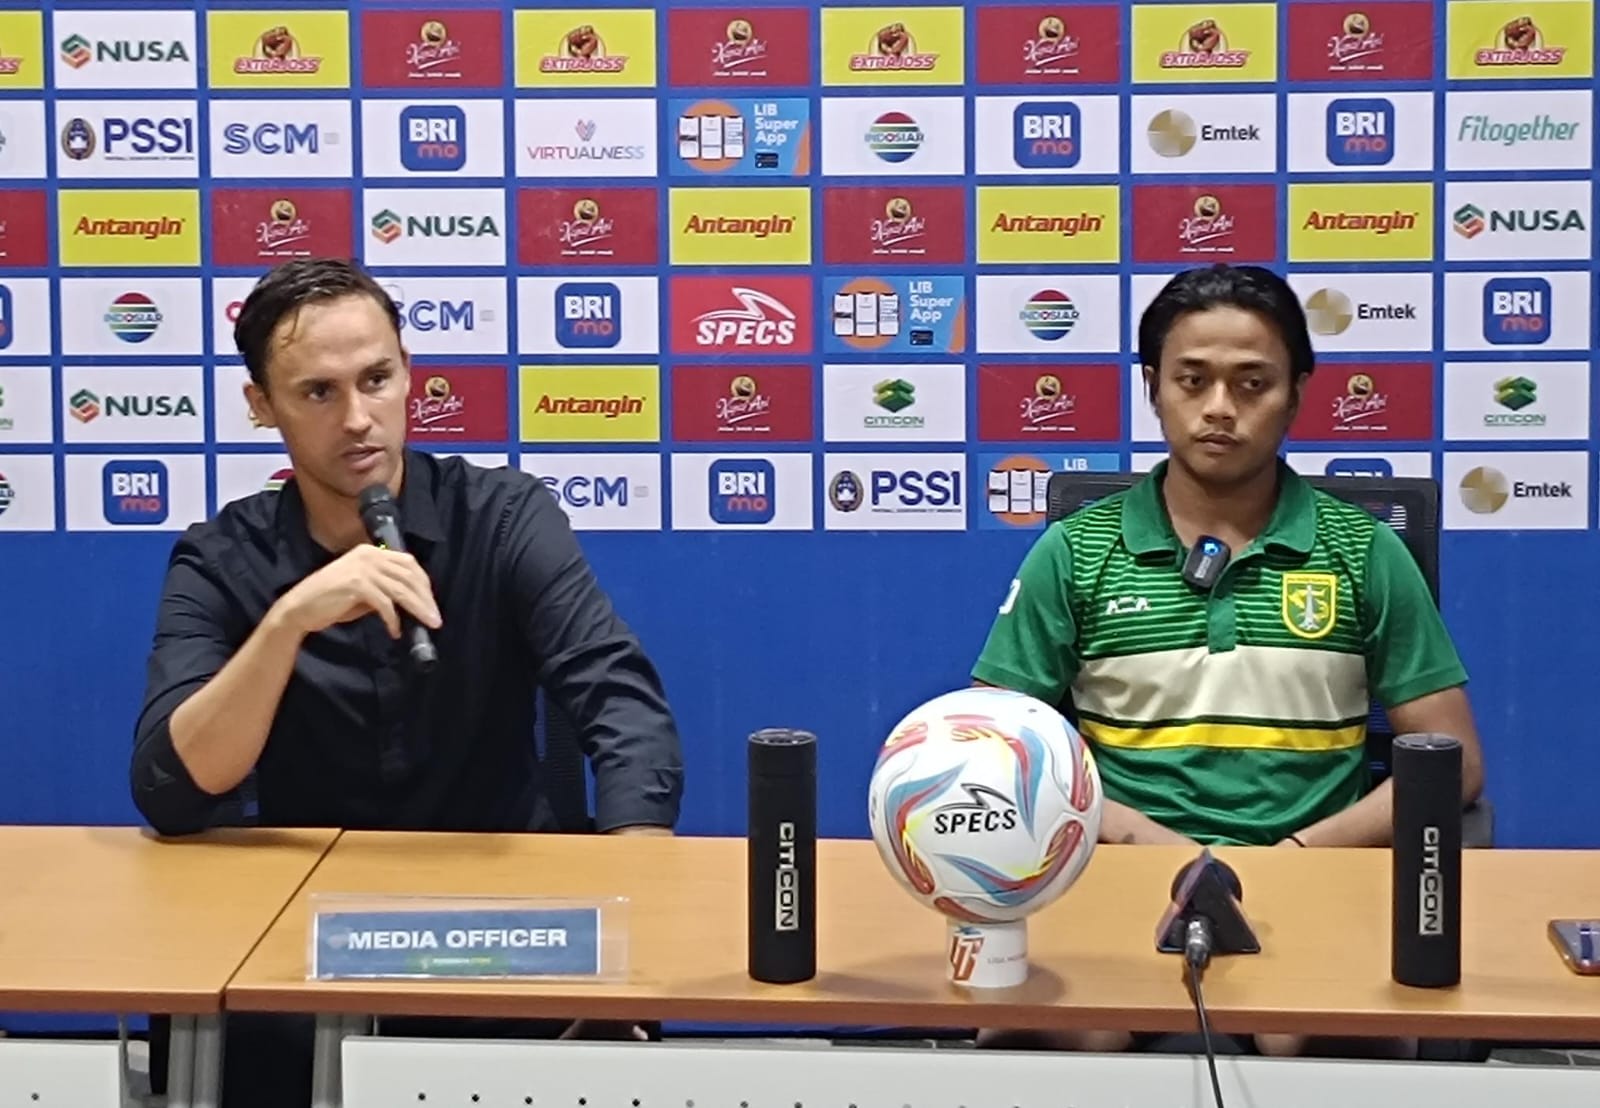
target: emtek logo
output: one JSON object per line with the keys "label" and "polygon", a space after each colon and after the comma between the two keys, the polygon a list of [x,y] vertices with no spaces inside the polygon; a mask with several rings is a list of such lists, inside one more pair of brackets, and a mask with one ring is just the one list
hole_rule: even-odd
{"label": "emtek logo", "polygon": [[401,162],[407,171],[456,171],[464,166],[467,154],[465,113],[460,108],[450,105],[409,106],[402,110],[399,121]]}
{"label": "emtek logo", "polygon": [[1014,160],[1019,167],[1032,169],[1069,168],[1077,165],[1081,157],[1081,114],[1077,105],[1070,102],[1023,102],[1015,108],[1013,118]]}
{"label": "emtek logo", "polygon": [[621,338],[621,294],[618,286],[609,282],[567,282],[556,287],[555,294],[555,326],[557,343],[566,348],[607,348],[616,346]]}
{"label": "emtek logo", "polygon": [[1543,277],[1495,277],[1485,282],[1483,293],[1483,333],[1486,342],[1498,345],[1532,345],[1547,342],[1552,326],[1551,285]]}
{"label": "emtek logo", "polygon": [[1373,166],[1389,164],[1394,155],[1394,108],[1391,101],[1381,98],[1342,98],[1331,101],[1327,108],[1326,141],[1328,162],[1341,166]]}
{"label": "emtek logo", "polygon": [[710,517],[718,524],[766,524],[774,518],[776,506],[775,495],[776,476],[772,462],[763,459],[724,459],[713,462],[709,470]]}
{"label": "emtek logo", "polygon": [[162,462],[154,460],[122,461],[114,460],[106,463],[102,475],[104,515],[108,523],[115,525],[153,525],[165,522],[168,516],[169,480],[167,468]]}

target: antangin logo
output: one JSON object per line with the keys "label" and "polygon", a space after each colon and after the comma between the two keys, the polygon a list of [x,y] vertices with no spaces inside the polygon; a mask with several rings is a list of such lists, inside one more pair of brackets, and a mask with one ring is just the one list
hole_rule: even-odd
{"label": "antangin logo", "polygon": [[1444,935],[1443,904],[1443,880],[1441,872],[1441,859],[1440,832],[1437,826],[1429,825],[1422,828],[1422,847],[1421,870],[1419,880],[1419,911],[1418,932],[1419,936],[1440,936]]}
{"label": "antangin logo", "polygon": [[775,873],[774,926],[777,931],[797,931],[800,925],[799,876],[797,861],[796,828],[792,821],[781,821],[778,825],[777,867]]}

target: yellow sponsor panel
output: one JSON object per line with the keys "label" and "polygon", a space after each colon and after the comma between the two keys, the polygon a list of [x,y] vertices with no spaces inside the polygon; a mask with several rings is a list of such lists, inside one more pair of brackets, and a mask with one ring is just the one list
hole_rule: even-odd
{"label": "yellow sponsor panel", "polygon": [[823,8],[821,15],[822,80],[825,85],[860,86],[899,85],[958,85],[964,82],[964,55],[965,33],[963,10],[959,7],[907,7],[903,8]]}
{"label": "yellow sponsor panel", "polygon": [[1454,79],[1586,78],[1593,75],[1593,0],[1527,0],[1511,3],[1493,0],[1455,0],[1448,5],[1448,77]]}
{"label": "yellow sponsor panel", "polygon": [[1277,5],[1264,3],[1226,3],[1222,4],[1135,5],[1132,12],[1133,80],[1137,82],[1265,82],[1277,79]]}
{"label": "yellow sponsor panel", "polygon": [[1120,260],[1120,215],[1118,186],[1101,186],[1017,186],[979,187],[977,201],[977,256],[980,263],[1044,263],[1057,262],[1108,263]]}
{"label": "yellow sponsor panel", "polygon": [[1289,193],[1289,231],[1288,254],[1290,261],[1425,261],[1433,259],[1433,186],[1429,183],[1359,184],[1354,183],[1290,185]]}
{"label": "yellow sponsor panel", "polygon": [[734,264],[759,265],[809,264],[811,260],[810,192],[805,188],[674,188],[670,192],[671,256],[672,264]]}
{"label": "yellow sponsor panel", "polygon": [[657,84],[656,19],[655,9],[523,9],[515,12],[516,84],[520,87],[649,87]]}
{"label": "yellow sponsor panel", "polygon": [[200,210],[198,190],[186,189],[148,190],[62,190],[58,195],[60,257],[64,266],[198,266],[200,262]]}
{"label": "yellow sponsor panel", "polygon": [[520,437],[523,442],[652,442],[660,440],[660,374],[657,366],[523,367],[520,371]]}
{"label": "yellow sponsor panel", "polygon": [[207,21],[209,82],[211,88],[347,88],[351,86],[349,16],[343,11],[279,10],[211,11]]}
{"label": "yellow sponsor panel", "polygon": [[45,63],[42,16],[40,12],[0,11],[0,89],[39,89],[43,87]]}

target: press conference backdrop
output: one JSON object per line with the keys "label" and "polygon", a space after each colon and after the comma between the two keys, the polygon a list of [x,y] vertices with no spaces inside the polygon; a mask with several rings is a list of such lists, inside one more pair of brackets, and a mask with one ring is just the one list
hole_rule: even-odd
{"label": "press conference backdrop", "polygon": [[1470,670],[1506,845],[1600,845],[1589,784],[1600,593],[1593,502],[1593,6],[1577,0],[823,7],[761,3],[532,8],[466,3],[4,3],[0,9],[0,721],[0,820],[129,821],[125,765],[165,559],[177,532],[232,499],[281,483],[288,469],[274,434],[249,423],[230,326],[252,281],[272,263],[312,254],[355,255],[377,271],[399,304],[415,368],[410,414],[413,443],[540,474],[566,507],[603,581],[663,669],[689,756],[685,832],[742,831],[745,735],[761,725],[807,726],[821,735],[823,833],[865,834],[864,786],[881,736],[914,703],[963,682],[1016,563],[1043,526],[1043,473],[1148,465],[1160,446],[1131,358],[1137,316],[1171,272],[1214,259],[1285,267],[1309,310],[1320,358],[1289,453],[1304,472],[1434,474],[1444,487],[1444,605]]}

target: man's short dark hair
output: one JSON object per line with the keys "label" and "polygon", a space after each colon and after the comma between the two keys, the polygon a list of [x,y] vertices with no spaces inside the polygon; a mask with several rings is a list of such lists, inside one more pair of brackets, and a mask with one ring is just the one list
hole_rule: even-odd
{"label": "man's short dark hair", "polygon": [[323,258],[290,261],[273,269],[257,283],[244,301],[235,324],[234,339],[253,382],[264,390],[267,386],[266,365],[270,340],[278,324],[307,304],[354,295],[370,296],[385,310],[398,335],[400,330],[399,311],[389,294],[354,261]]}
{"label": "man's short dark hair", "polygon": [[[1288,351],[1292,381],[1312,374],[1315,360],[1304,310],[1296,294],[1282,278],[1264,267],[1217,265],[1183,271],[1172,278],[1143,313],[1139,324],[1138,344],[1141,363],[1158,373],[1165,341],[1177,319],[1186,314],[1225,305],[1256,312],[1274,323]],[[1153,374],[1149,384],[1150,399],[1154,400],[1156,386]]]}

